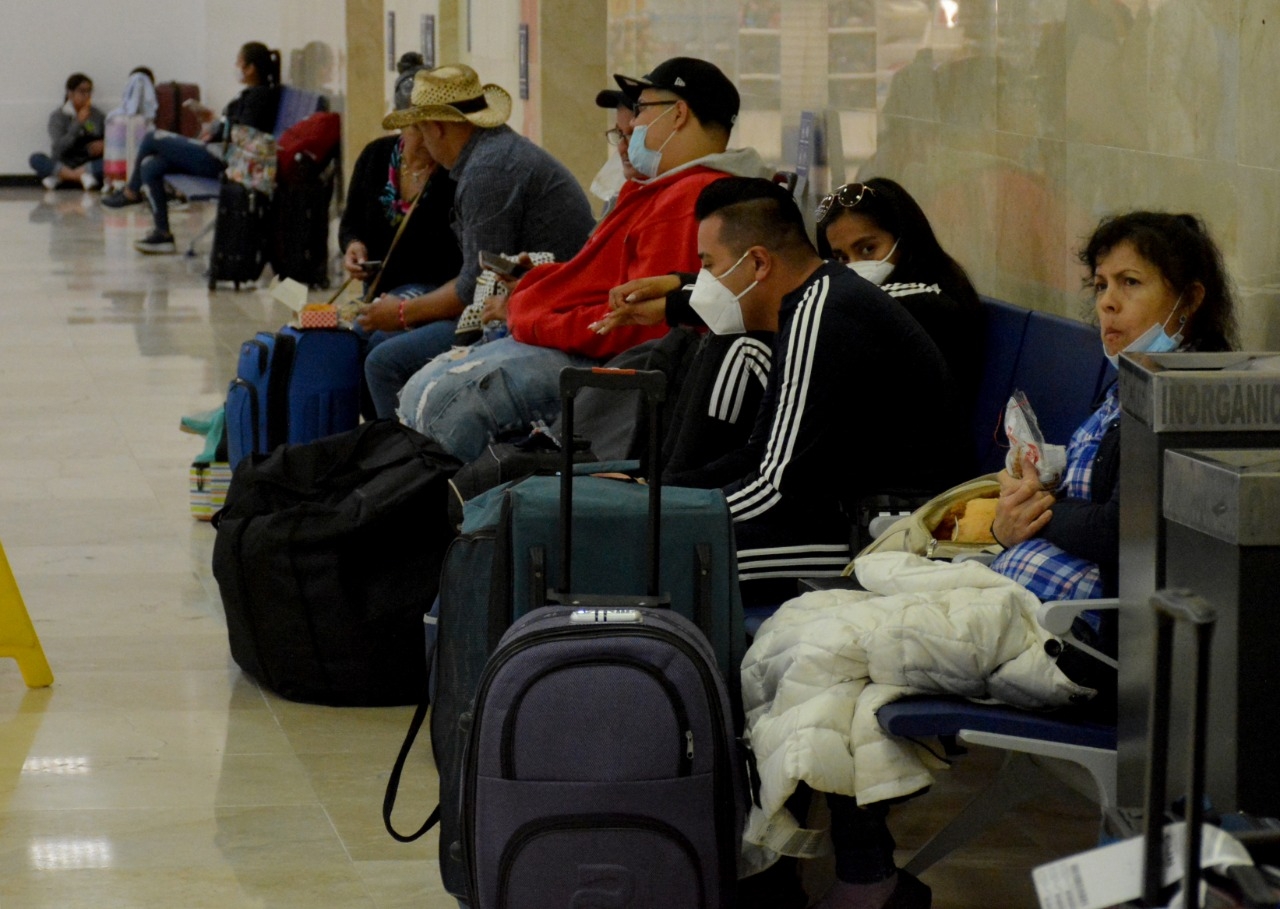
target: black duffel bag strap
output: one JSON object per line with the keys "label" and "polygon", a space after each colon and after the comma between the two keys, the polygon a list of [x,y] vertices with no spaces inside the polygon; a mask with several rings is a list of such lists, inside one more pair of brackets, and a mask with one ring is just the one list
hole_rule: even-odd
{"label": "black duffel bag strap", "polygon": [[401,776],[409,754],[426,717],[429,705],[429,696],[425,695],[423,699],[416,709],[405,738],[390,775],[384,797],[382,813],[385,828],[395,840],[406,843],[416,841],[438,823],[440,816],[440,807],[438,803],[418,830],[411,834],[403,834],[396,830],[392,821],[392,815],[398,793]]}
{"label": "black duffel bag strap", "polygon": [[[406,843],[416,841],[438,823],[440,816],[440,806],[438,802],[420,828],[412,834],[403,834],[396,830],[391,820],[404,767],[427,714],[431,699],[430,680],[433,668],[438,638],[433,638],[427,652],[424,678],[428,681],[424,686],[422,700],[416,708],[391,772],[384,795],[382,814],[386,830],[397,841]],[[426,621],[434,622],[436,617],[428,616]]]}

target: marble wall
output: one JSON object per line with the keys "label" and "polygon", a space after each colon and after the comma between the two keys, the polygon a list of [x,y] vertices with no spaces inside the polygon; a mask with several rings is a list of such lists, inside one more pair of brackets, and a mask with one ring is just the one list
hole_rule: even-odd
{"label": "marble wall", "polygon": [[[662,34],[692,16],[734,16],[732,41],[702,41],[690,31],[687,47],[716,62],[737,78],[744,91],[744,113],[737,140],[751,142],[780,164],[792,162],[798,109],[831,110],[840,127],[842,154],[831,163],[829,181],[879,175],[898,179],[920,200],[946,247],[967,266],[981,292],[1075,317],[1087,310],[1074,250],[1103,214],[1140,207],[1200,213],[1219,241],[1239,292],[1243,344],[1280,350],[1280,254],[1274,240],[1280,209],[1280,107],[1273,100],[1280,61],[1280,0],[899,0],[742,0],[727,14],[723,0],[614,0],[610,7],[610,63],[635,60],[640,36]],[[795,67],[795,47],[803,48],[803,61],[826,57],[828,79],[813,79],[810,66]],[[771,59],[782,88],[769,95]]]}

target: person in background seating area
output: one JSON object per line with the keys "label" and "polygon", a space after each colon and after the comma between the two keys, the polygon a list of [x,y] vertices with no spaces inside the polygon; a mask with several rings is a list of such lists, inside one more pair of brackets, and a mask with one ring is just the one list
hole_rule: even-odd
{"label": "person in background seating area", "polygon": [[[461,250],[451,225],[455,185],[448,172],[432,158],[422,142],[420,131],[409,126],[397,134],[374,139],[363,149],[353,168],[346,206],[339,224],[339,245],[343,252],[343,267],[350,276],[364,282],[366,292],[376,278],[381,293],[376,300],[407,300],[424,295],[457,278],[462,265]],[[366,370],[373,413],[393,414],[400,383],[393,375],[386,377],[384,370]],[[426,67],[410,67],[398,77],[394,94],[396,111],[409,109],[415,76]],[[428,324],[422,331],[436,333],[443,350],[449,348],[453,337],[453,323],[445,321]],[[357,326],[356,331],[367,338],[369,351],[399,331],[376,331],[369,335]],[[392,256],[388,256],[392,244],[411,208],[413,212]],[[365,269],[365,262],[383,262],[378,274]]]}
{"label": "person in background seating area", "polygon": [[222,119],[216,119],[213,110],[196,105],[196,114],[204,124],[199,136],[194,138],[149,132],[139,146],[137,160],[131,179],[124,189],[104,197],[101,204],[110,208],[118,208],[142,202],[144,185],[154,218],[153,230],[144,238],[133,244],[139,252],[151,254],[173,254],[177,249],[170,228],[165,183],[166,174],[174,173],[210,177],[218,177],[225,168],[222,144],[229,136],[232,125],[245,125],[269,134],[274,132],[279,103],[280,54],[259,42],[248,42],[239,50],[235,64],[244,90],[226,106]]}
{"label": "person in background seating area", "polygon": [[65,82],[64,104],[49,115],[48,128],[51,145],[51,154],[33,153],[28,161],[46,189],[53,190],[62,182],[79,182],[87,192],[96,189],[102,182],[105,126],[105,114],[92,103],[93,81],[84,73],[73,73]]}
{"label": "person in background seating area", "polygon": [[[387,297],[364,307],[357,325],[366,332],[398,332],[371,350],[364,370],[380,416],[393,416],[396,392],[421,367],[450,347],[457,318],[472,299],[480,269],[479,252],[516,254],[525,251],[548,251],[560,259],[572,258],[586,240],[594,222],[587,198],[568,169],[544,150],[505,125],[513,108],[509,94],[497,84],[482,85],[476,71],[459,63],[416,73],[409,108],[391,113],[382,121],[385,129],[416,129],[429,155],[447,169],[454,182],[454,228],[463,258],[458,276],[425,294],[406,299]],[[432,256],[433,250],[414,250],[411,255]]]}
{"label": "person in background seating area", "polygon": [[601,216],[603,221],[616,204],[619,193],[627,181],[643,178],[631,163],[628,153],[628,144],[635,115],[630,99],[620,90],[601,90],[594,101],[599,108],[615,111],[615,124],[604,135],[610,145],[616,148],[617,154],[611,154],[593,180],[590,186],[590,192],[605,203]]}
{"label": "person in background seating area", "polygon": [[971,409],[984,366],[984,337],[983,314],[979,298],[963,267],[942,249],[927,218],[914,198],[899,184],[886,178],[873,178],[865,182],[845,184],[820,201],[815,213],[819,253],[842,263],[898,301],[921,324],[942,351],[961,390],[961,405]]}

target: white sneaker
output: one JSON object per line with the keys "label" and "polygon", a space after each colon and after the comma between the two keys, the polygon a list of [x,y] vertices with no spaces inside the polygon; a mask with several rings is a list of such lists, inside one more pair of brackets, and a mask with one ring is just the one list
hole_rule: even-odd
{"label": "white sneaker", "polygon": [[80,181],[85,191],[90,192],[97,188],[99,184],[97,180],[92,173],[86,172],[81,175]]}
{"label": "white sneaker", "polygon": [[55,190],[58,186],[60,182],[59,178],[55,175],[51,175],[41,180],[42,185],[48,190]]}

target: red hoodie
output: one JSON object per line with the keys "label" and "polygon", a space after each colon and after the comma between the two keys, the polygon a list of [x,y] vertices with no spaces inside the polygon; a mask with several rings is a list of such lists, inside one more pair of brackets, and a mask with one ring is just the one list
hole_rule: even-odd
{"label": "red hoodie", "polygon": [[697,252],[697,222],[694,216],[695,201],[705,185],[730,174],[703,166],[695,166],[650,183],[626,182],[611,213],[599,224],[579,253],[567,262],[537,266],[523,278],[508,304],[508,326],[513,337],[522,343],[559,349],[567,353],[605,360],[667,331],[667,325],[624,327],[602,336],[587,327],[608,313],[608,290],[633,279],[677,272],[696,272],[701,268]]}

